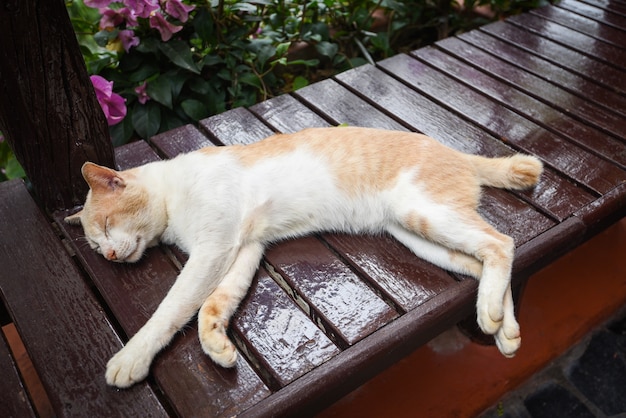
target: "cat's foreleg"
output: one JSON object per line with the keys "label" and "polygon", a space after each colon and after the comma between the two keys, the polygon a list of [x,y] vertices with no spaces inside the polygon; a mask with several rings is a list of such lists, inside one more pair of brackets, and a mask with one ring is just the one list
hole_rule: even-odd
{"label": "cat's foreleg", "polygon": [[228,259],[229,254],[216,254],[212,257],[206,257],[207,252],[199,251],[203,255],[193,252],[174,284],[149,320],[107,364],[106,375],[106,381],[110,385],[122,388],[128,387],[143,379],[148,375],[150,366],[156,354],[170,342],[173,337],[191,318],[198,310],[205,299],[214,289],[223,270],[220,266]]}
{"label": "cat's foreleg", "polygon": [[260,243],[250,243],[241,247],[234,262],[216,289],[204,302],[198,314],[199,337],[203,350],[216,363],[224,367],[231,367],[236,364],[237,354],[235,346],[229,339],[226,332],[230,318],[243,298],[245,297],[263,254],[264,246]]}

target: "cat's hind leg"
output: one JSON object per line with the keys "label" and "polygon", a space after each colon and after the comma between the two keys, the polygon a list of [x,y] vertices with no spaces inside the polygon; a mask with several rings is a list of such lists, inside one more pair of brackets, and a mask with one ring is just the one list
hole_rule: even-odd
{"label": "cat's hind leg", "polygon": [[236,364],[237,352],[235,347],[226,334],[230,318],[247,292],[263,254],[264,248],[261,243],[251,243],[243,246],[239,251],[234,262],[214,292],[208,296],[199,311],[198,318],[199,337],[203,350],[216,363],[224,367],[232,367]]}
{"label": "cat's hind leg", "polygon": [[386,231],[416,255],[442,268],[453,272],[472,276],[474,278],[479,279],[482,275],[482,263],[475,258],[466,254],[445,247],[422,237],[398,224],[393,223],[386,227]]}
{"label": "cat's hind leg", "polygon": [[515,318],[514,305],[511,288],[510,285],[505,294],[504,301],[504,312],[502,325],[494,337],[497,346],[500,352],[507,357],[512,357],[519,348],[521,344],[520,328],[518,323]]}
{"label": "cat's hind leg", "polygon": [[500,340],[498,346],[507,357],[513,355],[519,346],[519,328],[513,314],[513,302],[510,296],[510,279],[514,250],[514,242],[511,238],[499,232],[485,221],[472,209],[452,209],[439,204],[437,207],[427,212],[416,210],[409,210],[403,213],[401,219],[404,228],[416,234],[450,249],[471,255],[482,262],[482,274],[479,284],[477,302],[477,322],[482,331],[488,334],[496,334],[496,338]]}

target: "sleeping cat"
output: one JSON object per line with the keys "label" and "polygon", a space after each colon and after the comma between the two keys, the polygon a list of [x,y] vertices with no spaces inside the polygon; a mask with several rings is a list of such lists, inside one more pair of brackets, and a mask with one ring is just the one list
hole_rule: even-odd
{"label": "sleeping cat", "polygon": [[170,342],[176,332],[198,312],[199,337],[204,352],[222,367],[234,367],[238,353],[226,333],[229,319],[245,295],[268,243],[321,231],[338,231],[354,233],[389,233],[417,255],[445,269],[480,279],[477,300],[477,323],[486,334],[494,334],[497,347],[506,357],[515,355],[521,341],[510,288],[510,279],[514,242],[484,221],[477,212],[481,185],[515,189],[527,188],[537,183],[543,166],[535,157],[519,155],[492,159],[460,153],[421,134],[346,127],[342,128],[314,128],[291,134],[279,134],[247,146],[211,147],[121,172],[86,162],[81,171],[90,188],[82,211],[65,219],[70,223],[81,223],[90,246],[109,260],[120,262],[138,262],[146,248],[161,242],[178,245],[190,256],[172,288],[149,320],[107,364],[106,377],[107,383],[124,389],[145,378],[155,355]]}

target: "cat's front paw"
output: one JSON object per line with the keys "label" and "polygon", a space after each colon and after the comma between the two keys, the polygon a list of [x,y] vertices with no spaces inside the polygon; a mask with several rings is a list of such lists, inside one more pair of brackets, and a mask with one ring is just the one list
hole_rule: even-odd
{"label": "cat's front paw", "polygon": [[215,328],[209,331],[201,332],[200,337],[201,345],[205,353],[210,356],[213,361],[222,367],[229,368],[235,366],[237,359],[237,351],[233,343],[229,339],[223,329]]}
{"label": "cat's front paw", "polygon": [[147,377],[152,359],[143,352],[139,352],[131,346],[127,345],[108,361],[106,369],[106,378],[107,384],[121,388],[127,388]]}

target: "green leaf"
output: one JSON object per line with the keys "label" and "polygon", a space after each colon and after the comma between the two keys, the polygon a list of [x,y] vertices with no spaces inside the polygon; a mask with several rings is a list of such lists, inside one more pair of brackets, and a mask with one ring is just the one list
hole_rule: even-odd
{"label": "green leaf", "polygon": [[198,100],[192,99],[188,99],[181,102],[181,106],[187,115],[193,119],[194,121],[198,121],[207,117],[210,115],[208,108],[205,104]]}
{"label": "green leaf", "polygon": [[197,74],[200,73],[192,57],[191,51],[186,42],[176,40],[172,40],[169,42],[160,44],[160,50],[177,66]]}
{"label": "green leaf", "polygon": [[121,122],[115,125],[109,127],[109,133],[111,137],[112,142],[115,147],[128,143],[133,136],[134,130],[132,118],[127,115]]}
{"label": "green leaf", "polygon": [[240,74],[238,78],[240,82],[245,84],[250,85],[259,89],[263,88],[261,81],[258,76],[250,72]]}
{"label": "green leaf", "polygon": [[211,86],[207,81],[199,77],[194,77],[189,79],[188,83],[189,89],[199,94],[204,95],[208,94],[211,90]]}
{"label": "green leaf", "polygon": [[199,9],[194,18],[193,23],[194,28],[197,34],[203,41],[208,42],[213,41],[214,27],[214,23],[212,18],[210,14],[206,8]]}
{"label": "green leaf", "polygon": [[306,87],[309,83],[307,79],[301,76],[297,76],[293,81],[293,90],[297,90],[301,88]]}
{"label": "green leaf", "polygon": [[15,157],[11,156],[8,160],[5,169],[6,178],[11,179],[18,178],[22,178],[27,177],[23,169]]}
{"label": "green leaf", "polygon": [[161,117],[159,105],[155,101],[150,101],[143,105],[137,102],[133,108],[132,115],[132,119],[133,127],[140,137],[147,139],[151,137],[157,133],[159,129],[161,121]]}
{"label": "green leaf", "polygon": [[171,80],[165,75],[160,75],[155,79],[149,82],[148,82],[146,90],[148,96],[159,103],[170,109],[173,109],[172,96]]}
{"label": "green leaf", "polygon": [[320,55],[325,56],[331,59],[336,55],[339,49],[339,45],[335,44],[325,41],[323,41],[315,45],[315,47],[317,51]]}

